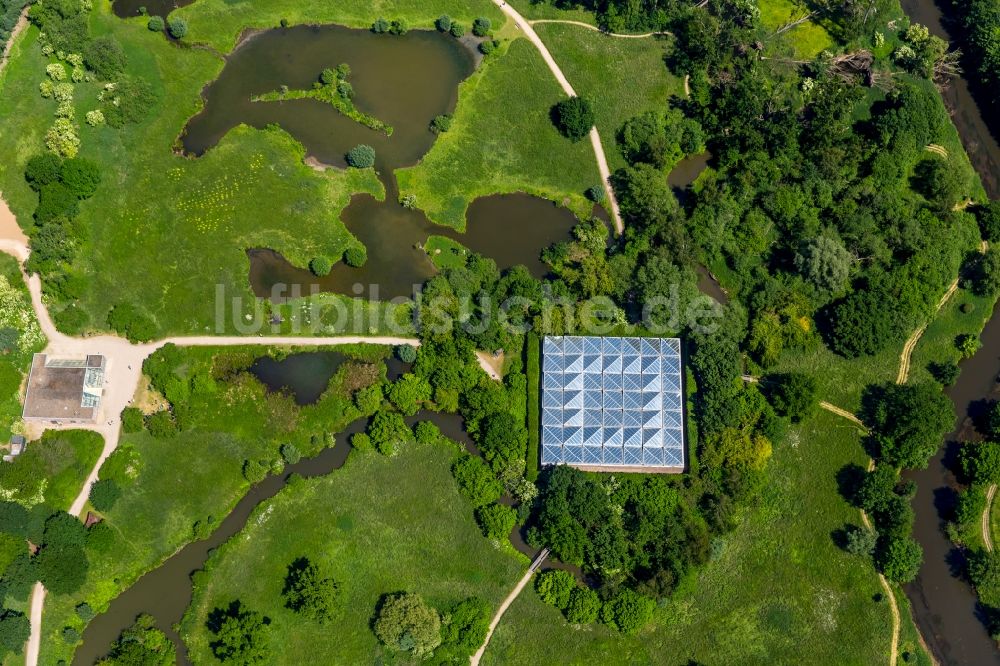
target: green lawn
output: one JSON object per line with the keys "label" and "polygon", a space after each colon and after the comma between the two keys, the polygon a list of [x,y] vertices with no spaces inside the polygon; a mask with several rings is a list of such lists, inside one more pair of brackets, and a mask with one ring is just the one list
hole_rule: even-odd
{"label": "green lawn", "polygon": [[635,637],[624,637],[599,624],[578,628],[568,625],[557,610],[542,603],[531,589],[526,590],[508,611],[493,637],[483,664],[544,663],[604,664],[612,654],[616,663],[686,663],[690,658],[704,664],[882,664],[889,652],[891,619],[888,603],[872,601],[881,588],[871,565],[838,549],[830,534],[848,523],[858,524],[859,514],[839,496],[836,474],[847,463],[863,464],[866,460],[855,428],[830,414],[820,413],[775,447],[768,473],[769,480],[758,506],[747,510],[738,529],[721,539],[721,551],[679,598],[658,610],[652,625]]}
{"label": "green lawn", "polygon": [[485,16],[491,20],[494,30],[501,28],[505,21],[503,14],[490,0],[338,0],[334,2],[303,3],[291,0],[199,0],[195,3],[170,14],[186,18],[190,29],[185,41],[208,44],[222,52],[230,51],[245,28],[265,28],[278,27],[282,18],[287,19],[290,25],[306,24],[336,23],[352,27],[369,27],[379,16],[390,20],[400,18],[407,21],[411,29],[432,29],[437,18],[445,13],[469,28],[476,17]]}
{"label": "green lawn", "polygon": [[578,21],[592,25],[596,25],[596,18],[594,13],[578,7],[564,9],[558,8],[549,2],[536,0],[513,0],[508,3],[529,21],[542,19],[555,20],[571,20]]}
{"label": "green lawn", "polygon": [[[129,300],[147,309],[163,333],[204,332],[215,327],[215,291],[221,284],[227,295],[249,297],[247,247],[272,247],[300,266],[319,253],[336,257],[353,241],[338,217],[353,192],[383,193],[372,170],[316,172],[303,164],[303,147],[284,132],[238,128],[227,135],[218,146],[197,160],[173,154],[173,143],[189,117],[201,107],[200,89],[220,72],[223,61],[206,50],[178,48],[136,23],[117,20],[102,3],[92,17],[93,33],[112,32],[129,54],[130,70],[151,82],[161,97],[146,121],[120,130],[81,124],[82,154],[104,166],[103,182],[96,195],[81,207],[80,219],[88,237],[79,250],[74,272],[86,278],[87,287],[78,304],[89,316],[83,328],[105,328],[105,316],[113,304]],[[42,150],[42,137],[51,120],[54,101],[42,99],[37,90],[46,62],[35,43],[38,34],[32,28],[22,46],[22,56],[11,61],[0,97],[0,116],[7,119],[0,129],[0,152],[11,157],[0,164],[0,188],[24,227],[37,201],[23,180],[23,166],[28,157]],[[99,84],[77,84],[77,114],[95,107]]]}
{"label": "green lawn", "polygon": [[[810,20],[776,37],[771,37],[770,41],[790,49],[795,58],[811,59],[824,50],[835,48],[834,40],[824,28]],[[806,15],[810,11],[804,5],[791,0],[763,0],[760,4],[762,26],[773,32],[790,22]]]}
{"label": "green lawn", "polygon": [[[145,572],[153,568],[195,537],[193,527],[197,520],[215,524],[225,516],[250,487],[242,473],[243,460],[276,460],[280,444],[293,442],[305,457],[316,453],[329,442],[328,435],[340,431],[359,414],[344,387],[345,372],[342,368],[331,380],[331,387],[317,404],[298,408],[289,396],[266,393],[262,384],[244,372],[217,382],[215,392],[193,392],[190,399],[191,427],[172,437],[158,439],[145,432],[123,435],[118,451],[101,467],[101,478],[116,478],[124,493],[105,518],[117,535],[112,548],[106,553],[90,552],[91,568],[85,586],[74,595],[49,596],[46,601],[46,621],[40,663],[53,664],[70,656],[72,648],[60,638],[63,626],[83,627],[72,609],[83,600],[99,611]],[[257,348],[190,348],[182,351],[184,377],[188,378],[222,368],[246,367],[254,358],[268,353],[277,354],[282,351]],[[341,347],[336,350],[374,361],[389,353],[388,348],[367,346],[354,349]]]}
{"label": "green lawn", "polygon": [[550,108],[564,96],[535,47],[524,39],[516,39],[504,51],[488,58],[473,75],[459,86],[459,100],[451,130],[439,137],[431,150],[418,165],[396,171],[401,195],[414,194],[419,208],[434,222],[464,231],[466,210],[474,199],[485,195],[523,192],[547,198],[568,207],[581,217],[587,216],[593,205],[583,196],[587,188],[601,181],[589,141],[571,142],[560,135],[550,120]]}
{"label": "green lawn", "polygon": [[12,431],[23,432],[23,425],[20,420],[22,409],[21,388],[30,367],[32,355],[44,348],[46,340],[36,320],[31,304],[30,297],[15,259],[5,254],[0,254],[0,329],[6,329],[4,347],[0,352],[0,442],[7,443]]}
{"label": "green lawn", "polygon": [[455,268],[465,266],[470,252],[459,242],[441,235],[431,235],[424,244],[424,248],[437,269]]}
{"label": "green lawn", "polygon": [[[245,529],[217,551],[207,566],[181,629],[194,663],[211,663],[205,619],[211,609],[237,599],[271,617],[271,652],[275,663],[379,663],[386,656],[368,625],[382,594],[406,590],[420,594],[441,611],[472,595],[483,599],[495,608],[524,571],[523,558],[498,549],[485,539],[473,520],[468,502],[460,496],[449,470],[457,451],[452,445],[413,445],[391,458],[374,453],[352,453],[345,467],[324,477],[306,480],[258,508]],[[281,591],[288,564],[304,554],[341,584],[343,606],[332,626],[324,626],[304,619],[282,606]]]}
{"label": "green lawn", "polygon": [[[996,297],[980,297],[965,289],[958,289],[940,311],[934,321],[930,323],[913,351],[909,376],[909,381],[932,380],[928,367],[930,363],[950,361],[957,363],[962,359],[954,342],[958,336],[964,334],[979,334],[990,317]],[[962,306],[971,307],[969,312],[962,312]]]}
{"label": "green lawn", "polygon": [[630,39],[610,37],[578,26],[555,24],[538,24],[535,29],[578,94],[589,98],[594,103],[598,126],[612,171],[626,164],[616,145],[616,136],[625,121],[646,111],[665,108],[671,95],[684,97],[683,79],[672,75],[663,61],[669,42],[664,38]]}

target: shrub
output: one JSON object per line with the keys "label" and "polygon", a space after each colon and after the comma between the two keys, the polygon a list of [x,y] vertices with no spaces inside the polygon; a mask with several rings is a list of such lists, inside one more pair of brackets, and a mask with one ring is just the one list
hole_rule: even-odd
{"label": "shrub", "polygon": [[269,641],[268,620],[258,612],[247,609],[238,601],[234,601],[226,608],[217,608],[211,613],[209,625],[216,637],[210,646],[215,657],[224,663],[246,665],[270,662],[270,658],[268,645]]}
{"label": "shrub", "polygon": [[268,472],[268,466],[260,461],[247,459],[243,462],[242,472],[245,479],[252,484],[258,483],[264,480]]}
{"label": "shrub", "polygon": [[327,276],[332,271],[332,261],[328,258],[323,256],[319,256],[312,259],[309,264],[310,269],[313,274],[319,277]]}
{"label": "shrub", "polygon": [[65,642],[70,645],[74,645],[80,640],[80,636],[79,631],[69,625],[63,629],[62,633],[62,637]]}
{"label": "shrub", "polygon": [[131,342],[147,342],[153,339],[156,333],[156,325],[150,317],[130,303],[120,303],[112,308],[107,317],[107,322],[111,329],[124,336]]}
{"label": "shrub", "polygon": [[337,81],[337,76],[333,69],[329,68],[324,68],[321,73],[319,77],[320,82],[325,85],[331,85]]}
{"label": "shrub", "polygon": [[432,389],[428,381],[422,377],[411,373],[407,373],[390,385],[387,394],[389,401],[401,412],[407,416],[413,416],[431,398]]}
{"label": "shrub", "polygon": [[976,215],[981,231],[983,237],[991,243],[1000,242],[1000,200],[994,200],[985,205],[979,206],[975,208]]}
{"label": "shrub", "polygon": [[59,82],[66,80],[66,69],[64,65],[60,63],[52,63],[46,66],[46,74],[52,81]]}
{"label": "shrub", "polygon": [[595,121],[593,107],[587,99],[580,97],[571,97],[557,103],[552,109],[552,118],[557,128],[565,136],[573,141],[578,141],[588,135]]}
{"label": "shrub", "polygon": [[170,35],[174,38],[179,40],[186,36],[188,29],[186,21],[180,17],[170,17],[167,22],[167,28]]}
{"label": "shrub", "polygon": [[395,453],[397,447],[413,440],[413,433],[406,424],[402,415],[397,412],[379,411],[374,415],[368,428],[368,432],[372,442],[380,453],[388,455]]}
{"label": "shrub", "polygon": [[395,351],[396,355],[399,360],[405,363],[411,364],[417,359],[417,349],[412,345],[404,344],[396,346]]}
{"label": "shrub", "polygon": [[86,602],[81,602],[74,607],[75,614],[85,623],[90,621],[94,617],[94,613],[90,605]]}
{"label": "shrub", "polygon": [[486,537],[502,542],[508,538],[516,523],[517,514],[514,509],[508,506],[495,503],[476,508],[476,519]]}
{"label": "shrub", "polygon": [[0,645],[5,653],[11,652],[16,655],[20,655],[30,635],[30,622],[25,614],[14,610],[6,609],[0,616]]}
{"label": "shrub", "polygon": [[985,605],[992,608],[1000,607],[1000,556],[981,549],[977,549],[971,553],[968,559],[968,570],[969,578],[975,586],[981,602]]}
{"label": "shrub", "polygon": [[177,430],[176,424],[169,410],[162,410],[149,415],[145,417],[146,427],[152,436],[159,439],[171,437],[176,434]]}
{"label": "shrub", "polygon": [[798,423],[814,413],[818,405],[818,385],[815,378],[803,373],[793,372],[773,376],[769,378],[768,397],[777,414],[788,417],[793,423]]}
{"label": "shrub", "polygon": [[535,582],[535,589],[542,601],[563,611],[569,606],[572,593],[577,587],[577,582],[572,573],[562,570],[549,570],[538,575]]}
{"label": "shrub", "polygon": [[102,111],[110,127],[120,128],[129,123],[138,123],[146,117],[157,98],[154,89],[145,80],[136,78],[126,77],[120,81],[110,90],[104,90]]}
{"label": "shrub", "polygon": [[[442,644],[440,649],[435,652],[435,657],[443,652],[450,651],[454,654],[467,657],[473,654],[483,643],[489,630],[492,610],[486,602],[477,598],[469,598],[454,606],[442,621]],[[457,663],[457,660],[442,660],[438,663]]]}
{"label": "shrub", "polygon": [[485,17],[477,17],[473,22],[472,27],[472,31],[475,36],[482,37],[486,36],[489,32],[491,28],[491,20]]}
{"label": "shrub", "polygon": [[112,478],[98,480],[92,485],[89,498],[95,509],[103,513],[110,511],[121,496],[121,490],[116,481]]}
{"label": "shrub", "polygon": [[83,60],[87,67],[103,80],[114,80],[120,77],[125,70],[127,63],[127,57],[124,50],[118,41],[109,36],[101,36],[90,41],[83,49]]}
{"label": "shrub", "polygon": [[404,35],[410,30],[407,21],[402,18],[397,18],[392,21],[390,25],[389,32],[395,35]]}
{"label": "shrub", "polygon": [[282,594],[286,607],[307,618],[324,624],[332,619],[339,598],[339,585],[331,578],[323,577],[318,567],[305,557],[299,557],[289,565]]}
{"label": "shrub", "polygon": [[451,29],[452,25],[452,20],[446,13],[437,18],[435,22],[435,26],[438,31],[443,32],[447,32]]}
{"label": "shrub", "polygon": [[459,487],[460,492],[476,507],[487,505],[499,499],[503,491],[503,487],[490,468],[478,456],[463,455],[452,465],[452,473]]}
{"label": "shrub", "polygon": [[849,553],[867,558],[872,556],[876,546],[878,538],[877,533],[870,529],[854,527],[846,533],[846,539],[845,548]]}
{"label": "shrub", "polygon": [[389,22],[383,17],[378,17],[371,27],[372,32],[378,34],[382,34],[388,32],[390,28]]}
{"label": "shrub", "polygon": [[34,190],[38,191],[46,185],[61,180],[63,160],[58,155],[51,153],[42,153],[29,158],[25,168],[25,179]]}
{"label": "shrub", "polygon": [[1000,252],[995,247],[987,250],[985,254],[977,256],[971,267],[972,290],[976,294],[982,296],[990,296],[1000,292]]}
{"label": "shrub", "polygon": [[921,546],[911,538],[893,538],[878,555],[878,565],[883,574],[890,580],[901,584],[912,581],[917,575],[923,556]]}
{"label": "shrub", "polygon": [[279,22],[280,27],[285,28],[289,27],[289,20],[286,18],[281,18]]}
{"label": "shrub", "polygon": [[105,124],[106,120],[102,111],[98,109],[89,111],[85,115],[85,120],[87,124],[93,127],[97,127]]}
{"label": "shrub", "polygon": [[596,184],[587,189],[585,194],[588,200],[598,204],[602,204],[606,202],[607,198],[607,193],[605,188],[600,184]]}
{"label": "shrub", "polygon": [[382,405],[384,397],[381,383],[377,383],[366,387],[362,388],[355,392],[354,399],[355,404],[359,410],[364,415],[370,415],[375,413]]}
{"label": "shrub", "polygon": [[981,346],[979,336],[972,334],[963,334],[956,337],[955,345],[961,356],[966,359],[972,358]]}
{"label": "shrub", "polygon": [[960,368],[956,363],[949,361],[943,362],[931,362],[928,366],[928,370],[934,379],[944,386],[952,386],[958,378],[960,373]]}
{"label": "shrub", "polygon": [[77,157],[68,159],[63,163],[61,176],[62,181],[71,192],[79,199],[88,199],[94,194],[101,181],[101,173],[99,165],[91,160]]}
{"label": "shrub", "polygon": [[346,155],[346,159],[349,166],[356,168],[370,168],[374,166],[376,154],[374,148],[369,145],[361,144],[351,149]]}
{"label": "shrub", "polygon": [[361,267],[367,262],[367,250],[365,246],[361,245],[362,246],[351,246],[344,251],[343,258],[344,262],[349,266],[357,268]]}
{"label": "shrub", "polygon": [[589,588],[581,587],[574,587],[570,593],[568,604],[565,610],[566,617],[569,622],[577,624],[585,624],[597,621],[601,608],[601,601],[597,593]]}
{"label": "shrub", "polygon": [[499,40],[484,40],[479,44],[478,49],[483,55],[489,55],[493,53],[499,46]]}
{"label": "shrub", "polygon": [[298,463],[301,459],[301,453],[295,445],[290,443],[284,443],[279,448],[279,452],[282,458],[287,464],[292,465]]}
{"label": "shrub", "polygon": [[442,441],[442,434],[440,429],[437,425],[430,421],[422,420],[415,424],[413,428],[414,436],[416,441],[421,444],[435,444]]}
{"label": "shrub", "polygon": [[373,444],[370,436],[364,432],[360,432],[352,435],[351,440],[351,444],[353,448],[362,451],[369,451],[373,449]]}
{"label": "shrub", "polygon": [[378,610],[374,625],[374,632],[379,639],[392,650],[409,652],[418,657],[431,653],[441,642],[441,622],[437,611],[430,607],[419,595],[410,593],[393,594],[384,598]]}
{"label": "shrub", "polygon": [[165,22],[162,17],[157,15],[158,16],[151,16],[147,22],[147,26],[148,30],[155,32],[163,32],[165,28]]}
{"label": "shrub", "polygon": [[601,618],[604,623],[624,634],[636,634],[651,618],[655,605],[654,601],[631,590],[625,589],[604,604],[601,610]]}
{"label": "shrub", "polygon": [[460,38],[464,35],[466,30],[464,26],[457,22],[452,22],[450,27],[449,32],[452,36],[456,38]]}
{"label": "shrub", "polygon": [[346,81],[338,81],[336,85],[337,94],[342,98],[346,100],[352,99],[354,95],[354,90],[352,85]]}
{"label": "shrub", "polygon": [[442,114],[435,117],[431,122],[430,129],[434,134],[444,133],[450,130],[452,121],[452,117],[446,114]]}

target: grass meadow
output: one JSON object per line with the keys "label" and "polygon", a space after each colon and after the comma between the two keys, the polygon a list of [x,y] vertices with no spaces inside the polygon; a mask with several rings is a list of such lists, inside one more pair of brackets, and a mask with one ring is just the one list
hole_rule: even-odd
{"label": "grass meadow", "polygon": [[601,180],[589,141],[571,142],[559,134],[550,119],[550,108],[565,96],[534,46],[524,39],[516,39],[504,49],[486,59],[476,72],[461,84],[452,129],[438,138],[430,151],[418,165],[396,171],[401,196],[414,193],[418,205],[433,222],[464,231],[467,209],[472,201],[481,196],[521,192],[543,197],[568,207],[581,218],[587,217],[593,205],[584,196],[586,189]]}
{"label": "grass meadow", "polygon": [[469,29],[474,19],[480,16],[489,17],[495,30],[503,26],[505,19],[499,8],[489,0],[340,0],[336,2],[306,3],[289,0],[243,0],[235,3],[231,0],[201,0],[172,13],[187,20],[190,28],[186,41],[206,44],[222,52],[229,52],[246,29],[277,28],[283,18],[291,25],[335,23],[351,27],[368,28],[379,16],[391,20],[400,18],[406,20],[411,29],[432,29],[437,18],[445,13]]}
{"label": "grass meadow", "polygon": [[591,100],[594,105],[597,126],[612,170],[625,166],[625,161],[615,143],[618,131],[627,120],[644,112],[665,108],[671,96],[684,97],[683,79],[672,74],[663,61],[670,42],[665,38],[628,39],[612,37],[577,26],[557,24],[538,24],[535,28],[577,93]]}
{"label": "grass meadow", "polygon": [[[376,663],[394,657],[382,648],[368,626],[381,595],[404,590],[420,594],[441,611],[473,595],[496,607],[523,572],[524,559],[485,540],[472,517],[471,505],[460,494],[449,470],[458,448],[447,444],[423,445],[413,443],[390,458],[374,452],[352,452],[344,468],[326,476],[304,480],[259,507],[242,532],[218,549],[197,579],[195,597],[180,627],[194,663],[214,662],[208,647],[211,636],[204,626],[209,611],[236,599],[271,618],[271,653],[276,663],[292,663],[307,654],[313,663]],[[307,556],[340,584],[342,607],[331,626],[305,620],[283,606],[281,592],[288,565],[299,556]]]}
{"label": "grass meadow", "polygon": [[[293,442],[304,456],[314,455],[359,414],[344,384],[347,372],[342,368],[331,380],[330,387],[317,404],[299,408],[290,396],[268,392],[255,378],[237,371],[224,381],[216,381],[214,390],[192,392],[189,404],[191,423],[186,429],[170,437],[157,438],[144,431],[123,435],[118,451],[101,467],[100,478],[115,478],[122,489],[122,496],[104,518],[116,535],[113,546],[105,553],[92,553],[89,576],[83,588],[75,594],[47,597],[40,664],[55,664],[70,657],[73,647],[61,638],[64,625],[82,630],[83,624],[72,610],[83,600],[99,611],[144,573],[153,568],[195,538],[194,523],[217,525],[251,486],[241,471],[245,460],[277,460],[280,444]],[[245,368],[258,356],[284,353],[281,349],[249,348],[190,348],[183,350],[182,378],[188,381],[221,368]],[[341,347],[336,350],[373,362],[388,353],[388,348],[365,346],[356,349]]]}
{"label": "grass meadow", "polygon": [[848,463],[863,464],[867,461],[856,429],[839,417],[821,412],[776,444],[768,472],[769,481],[757,506],[746,509],[739,527],[718,542],[715,559],[683,587],[675,599],[657,610],[652,624],[635,637],[624,637],[600,625],[570,626],[555,608],[545,605],[530,588],[519,597],[500,623],[483,660],[483,664],[538,663],[604,664],[612,653],[618,663],[706,663],[772,664],[777,663],[844,664],[882,664],[889,649],[892,617],[887,603],[872,600],[881,589],[871,566],[839,549],[831,534],[849,524],[859,524],[859,513],[839,496],[836,473]]}

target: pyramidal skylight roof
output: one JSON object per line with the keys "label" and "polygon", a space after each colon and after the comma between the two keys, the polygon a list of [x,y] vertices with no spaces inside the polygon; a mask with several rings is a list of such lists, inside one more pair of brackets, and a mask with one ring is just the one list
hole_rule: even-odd
{"label": "pyramidal skylight roof", "polygon": [[685,462],[681,343],[675,338],[568,337],[544,337],[542,348],[542,407],[541,464],[565,464],[585,469],[606,470],[640,468],[634,471],[682,472]]}

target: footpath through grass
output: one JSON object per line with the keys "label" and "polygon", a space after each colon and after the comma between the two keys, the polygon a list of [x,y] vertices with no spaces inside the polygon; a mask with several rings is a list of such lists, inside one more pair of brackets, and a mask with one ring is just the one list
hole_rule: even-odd
{"label": "footpath through grass", "polygon": [[[431,605],[445,609],[473,595],[495,607],[523,572],[524,562],[483,538],[449,470],[458,448],[446,444],[422,445],[414,443],[390,458],[374,452],[352,453],[344,468],[323,477],[301,481],[258,508],[245,529],[216,551],[198,582],[195,597],[180,627],[194,663],[214,662],[208,644],[213,639],[204,625],[209,612],[236,599],[270,617],[271,653],[293,662],[306,658],[313,663],[374,663],[393,658],[378,642],[369,625],[381,595],[401,591],[420,593]],[[305,555],[340,584],[342,606],[332,626],[306,620],[283,606],[281,592],[289,563]]]}
{"label": "footpath through grass", "polygon": [[[316,404],[299,408],[288,395],[266,392],[264,386],[244,371],[258,356],[281,353],[281,349],[249,348],[190,348],[179,351],[178,396],[188,391],[185,429],[171,436],[156,437],[146,430],[124,435],[118,449],[100,469],[100,477],[116,479],[123,495],[103,517],[111,530],[111,541],[103,551],[88,549],[90,568],[84,587],[73,595],[49,595],[46,600],[41,659],[43,665],[69,659],[75,646],[62,639],[63,626],[71,626],[82,632],[85,623],[73,612],[76,605],[85,601],[98,612],[136,580],[186,544],[211,532],[251,486],[242,472],[245,460],[277,461],[280,444],[293,443],[303,456],[313,455],[332,442],[331,437],[359,415],[349,390],[361,377],[380,376],[366,370],[359,373],[357,365],[344,366],[332,377],[329,389]],[[389,352],[380,346],[337,347],[336,351],[374,362]]]}
{"label": "footpath through grass", "polygon": [[550,109],[565,96],[534,46],[525,39],[516,39],[505,50],[487,58],[475,73],[460,85],[458,102],[451,130],[441,135],[419,165],[396,171],[401,196],[414,193],[417,204],[433,222],[464,231],[467,209],[472,201],[481,196],[522,192],[546,198],[565,206],[581,217],[589,215],[592,205],[584,196],[585,190],[601,180],[590,144],[585,140],[574,143],[560,135],[550,119]]}
{"label": "footpath through grass", "polygon": [[[336,257],[354,241],[338,217],[354,192],[382,193],[382,187],[372,170],[316,172],[303,164],[303,146],[280,130],[262,131],[238,127],[201,158],[191,160],[171,152],[176,137],[201,104],[200,90],[221,71],[223,60],[202,49],[179,48],[135,22],[125,22],[109,14],[105,3],[93,9],[92,33],[111,33],[121,42],[129,58],[129,71],[151,83],[158,100],[143,122],[118,130],[107,126],[94,128],[81,122],[82,156],[100,163],[104,178],[95,196],[82,205],[79,220],[86,233],[73,272],[86,285],[77,304],[87,315],[78,328],[106,328],[106,314],[115,303],[130,302],[148,310],[162,333],[214,332],[216,288],[221,286],[228,296],[242,296],[249,306],[247,247],[271,247],[299,266],[318,254]],[[36,43],[37,33],[33,27],[23,45],[21,56],[10,63],[0,98],[0,153],[11,157],[0,164],[0,187],[23,226],[29,224],[37,199],[24,182],[23,169],[28,157],[43,150],[42,136],[51,121],[53,102],[37,94],[47,64]],[[102,83],[77,84],[77,112],[94,107]]]}
{"label": "footpath through grass", "polygon": [[533,590],[526,590],[503,618],[484,657],[483,664],[542,663],[604,664],[612,654],[616,663],[684,663],[691,659],[700,663],[781,664],[884,664],[891,639],[891,612],[887,601],[872,600],[881,589],[871,565],[841,550],[833,541],[832,532],[859,521],[858,512],[839,495],[836,474],[846,463],[865,464],[866,460],[856,429],[836,416],[821,412],[775,447],[766,485],[758,507],[748,509],[737,529],[714,544],[715,558],[674,600],[656,611],[654,622],[636,637],[624,637],[601,625],[569,626],[557,609],[542,603]]}
{"label": "footpath through grass", "polygon": [[667,38],[628,39],[611,37],[579,26],[560,24],[539,24],[534,27],[577,93],[590,99],[594,105],[597,126],[607,151],[607,157],[612,170],[625,166],[625,162],[616,144],[616,137],[624,122],[646,111],[666,109],[669,98],[674,95],[684,97],[683,79],[675,76],[667,69],[663,59],[670,43]]}

